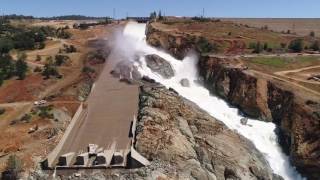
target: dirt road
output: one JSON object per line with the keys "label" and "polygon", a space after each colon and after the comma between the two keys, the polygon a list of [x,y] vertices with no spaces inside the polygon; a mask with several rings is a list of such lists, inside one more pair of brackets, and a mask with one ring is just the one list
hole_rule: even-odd
{"label": "dirt road", "polygon": [[32,102],[15,102],[13,103],[8,103],[0,104],[1,109],[2,108],[6,108],[11,107],[12,108],[13,107],[17,107],[31,105],[34,103]]}
{"label": "dirt road", "polygon": [[[291,70],[282,71],[276,72],[273,74],[280,76],[291,79],[297,81],[307,83],[311,83],[316,85],[320,85],[320,82],[312,81],[301,78],[297,78],[288,76],[289,73],[298,73],[304,71],[313,69],[318,68],[320,68],[320,65],[316,66],[313,66],[302,68]],[[306,76],[311,76],[311,73],[310,73]]]}
{"label": "dirt road", "polygon": [[259,71],[253,70],[249,70],[249,72],[253,72],[253,73],[262,75],[262,76],[271,78],[272,79],[276,79],[280,81],[283,81],[289,84],[290,84],[294,87],[296,87],[304,90],[310,93],[314,94],[318,96],[320,96],[320,92],[312,90],[313,89],[306,88],[306,87],[299,84],[293,81],[292,81],[282,78],[272,75],[264,73]]}

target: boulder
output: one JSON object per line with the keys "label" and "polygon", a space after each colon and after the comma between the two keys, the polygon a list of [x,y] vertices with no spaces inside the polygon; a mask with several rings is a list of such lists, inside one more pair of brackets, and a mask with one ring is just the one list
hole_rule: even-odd
{"label": "boulder", "polygon": [[153,71],[161,75],[163,78],[168,79],[174,76],[174,71],[170,63],[168,62],[164,59],[157,55],[153,54],[151,55],[149,55],[145,56],[146,63],[149,68]]}
{"label": "boulder", "polygon": [[188,79],[184,78],[185,79],[181,79],[180,84],[184,87],[190,87],[190,83]]}
{"label": "boulder", "polygon": [[140,80],[142,79],[142,75],[138,70],[138,69],[134,64],[134,62],[126,60],[125,60],[118,62],[114,68],[111,72],[115,77],[119,77],[120,79],[129,80],[129,81],[134,80]]}
{"label": "boulder", "polygon": [[248,119],[246,118],[242,118],[241,117],[240,122],[242,125],[247,125]]}

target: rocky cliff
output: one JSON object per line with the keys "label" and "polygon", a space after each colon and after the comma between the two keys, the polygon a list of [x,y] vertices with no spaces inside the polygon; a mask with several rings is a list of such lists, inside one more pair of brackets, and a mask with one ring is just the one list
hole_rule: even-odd
{"label": "rocky cliff", "polygon": [[219,179],[282,179],[273,174],[267,162],[250,141],[230,130],[221,122],[213,118],[194,104],[185,99],[174,92],[162,87],[141,87],[136,142],[135,147],[142,155],[151,161],[155,161],[161,164],[163,168],[158,168],[159,174],[164,174],[167,178],[178,179]]}
{"label": "rocky cliff", "polygon": [[146,29],[147,42],[151,45],[155,47],[161,47],[165,49],[171,53],[172,55],[178,59],[183,59],[185,56],[189,51],[189,50],[194,49],[194,43],[189,39],[193,39],[192,38],[188,36],[188,37],[182,33],[176,32],[173,33],[172,31],[168,32],[159,30],[151,24],[148,24],[147,31]]}
{"label": "rocky cliff", "polygon": [[[90,172],[81,172],[71,175],[62,176],[58,179],[93,179],[131,179],[144,180],[155,179],[162,180],[166,179],[171,180],[175,179],[206,180],[283,180],[280,176],[273,174],[269,165],[262,155],[251,142],[237,133],[229,129],[221,122],[215,119],[202,110],[196,105],[182,97],[175,92],[159,85],[147,83],[150,84],[142,86],[140,90],[139,101],[139,107],[136,136],[135,147],[138,152],[149,160],[151,164],[145,167],[134,169],[111,169],[107,171],[98,170]],[[40,171],[31,174],[29,179],[46,179],[50,177]]]}
{"label": "rocky cliff", "polygon": [[287,154],[289,154],[292,162],[298,169],[302,173],[311,179],[318,179],[320,176],[319,167],[320,169],[320,144],[319,140],[320,136],[320,103],[309,101],[303,97],[299,97],[292,91],[279,83],[256,76],[240,68],[231,65],[230,60],[226,60],[218,58],[202,57],[199,64],[201,74],[204,78],[205,86],[212,92],[224,98],[233,105],[237,106],[246,114],[252,117],[259,118],[269,121],[272,121],[278,125],[278,133],[280,142]]}
{"label": "rocky cliff", "polygon": [[[292,162],[297,168],[302,173],[310,179],[320,179],[320,173],[320,104],[318,100],[311,100],[303,96],[297,94],[288,86],[283,83],[259,76],[239,66],[236,59],[205,56],[201,56],[199,63],[199,74],[203,77],[205,86],[213,93],[227,100],[230,104],[238,107],[245,114],[252,117],[275,122],[278,126],[279,140],[284,149],[290,156]],[[182,43],[183,35],[164,31],[151,25],[148,26],[147,40],[152,45],[160,46],[170,52],[171,54],[180,59],[188,51],[193,48],[193,45]]]}

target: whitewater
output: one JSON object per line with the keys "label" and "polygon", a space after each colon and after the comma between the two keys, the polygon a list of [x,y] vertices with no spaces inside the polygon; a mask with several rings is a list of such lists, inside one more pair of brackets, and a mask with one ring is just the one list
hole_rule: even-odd
{"label": "whitewater", "polygon": [[[197,70],[197,64],[198,58],[195,54],[190,54],[181,61],[176,59],[164,51],[152,47],[147,44],[145,35],[146,25],[134,23],[132,22],[127,24],[123,31],[122,36],[118,41],[121,45],[117,45],[117,50],[121,52],[125,56],[135,62],[135,64],[142,74],[151,78],[169,88],[170,87],[174,89],[182,96],[194,102],[201,108],[209,113],[210,115],[226,124],[231,129],[237,132],[253,142],[256,147],[264,156],[269,163],[274,173],[281,175],[285,180],[301,180],[305,179],[300,175],[290,163],[288,156],[283,153],[279,144],[278,145],[277,137],[274,131],[276,127],[273,123],[264,122],[254,119],[248,119],[247,125],[242,125],[239,120],[243,118],[237,108],[230,107],[224,100],[210,94],[208,90],[201,85],[197,83],[199,78]],[[147,67],[144,56],[149,54],[156,54],[168,61],[172,66],[175,72],[175,76],[170,79],[163,79],[160,75],[153,72]],[[187,78],[190,82],[190,87],[183,87],[180,83],[182,78]],[[137,55],[139,56],[139,62],[136,61]]]}

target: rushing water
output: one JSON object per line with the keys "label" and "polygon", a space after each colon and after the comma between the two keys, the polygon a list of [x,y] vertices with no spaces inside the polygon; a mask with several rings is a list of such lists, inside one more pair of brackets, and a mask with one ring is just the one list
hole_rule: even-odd
{"label": "rushing water", "polygon": [[[165,52],[149,46],[146,42],[145,37],[145,31],[146,25],[144,24],[128,23],[123,31],[123,36],[118,40],[122,45],[120,50],[123,49],[130,54],[140,54],[140,63],[137,63],[139,70],[143,75],[147,76],[168,87],[172,87],[181,95],[197,104],[198,106],[207,111],[210,115],[223,122],[231,129],[236,131],[252,141],[258,150],[263,153],[268,162],[275,173],[280,175],[287,180],[298,180],[303,179],[291,165],[289,162],[289,158],[283,153],[277,141],[274,124],[260,121],[253,119],[248,119],[248,125],[245,126],[240,123],[240,119],[244,117],[239,114],[238,109],[230,107],[225,101],[217,97],[210,95],[209,91],[201,85],[196,83],[198,78],[197,68],[196,64],[198,59],[195,55],[189,55],[182,61],[177,60]],[[175,76],[170,79],[164,79],[159,75],[151,71],[146,65],[144,57],[147,54],[156,54],[170,62],[175,72]],[[181,87],[180,80],[186,77],[190,82],[190,87]],[[132,61],[135,57],[131,57]]]}

